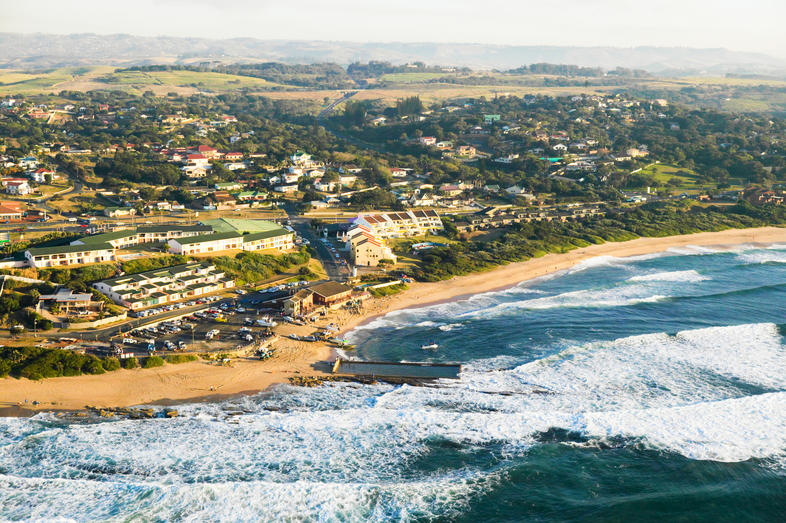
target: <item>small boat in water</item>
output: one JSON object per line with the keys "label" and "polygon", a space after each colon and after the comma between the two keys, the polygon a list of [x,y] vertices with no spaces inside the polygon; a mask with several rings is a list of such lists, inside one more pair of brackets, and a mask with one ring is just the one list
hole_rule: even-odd
{"label": "small boat in water", "polygon": [[438,348],[439,346],[437,343],[432,341],[433,342],[431,342],[427,344],[421,345],[421,349],[426,350],[433,350]]}

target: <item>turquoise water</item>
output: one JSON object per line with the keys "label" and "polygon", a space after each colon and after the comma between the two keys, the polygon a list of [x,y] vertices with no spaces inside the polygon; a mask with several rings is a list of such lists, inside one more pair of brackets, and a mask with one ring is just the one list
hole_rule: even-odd
{"label": "turquoise water", "polygon": [[[569,271],[463,301],[392,313],[351,333],[359,355],[367,359],[459,361],[465,364],[462,379],[428,387],[336,383],[309,390],[282,386],[271,392],[219,404],[185,406],[179,419],[64,422],[46,414],[29,419],[0,418],[0,519],[243,520],[367,521],[372,520],[503,521],[783,521],[786,517],[786,352],[780,326],[786,323],[786,246],[723,252],[692,248],[630,259],[596,258]],[[441,345],[437,351],[421,351],[420,345],[434,339]]]}

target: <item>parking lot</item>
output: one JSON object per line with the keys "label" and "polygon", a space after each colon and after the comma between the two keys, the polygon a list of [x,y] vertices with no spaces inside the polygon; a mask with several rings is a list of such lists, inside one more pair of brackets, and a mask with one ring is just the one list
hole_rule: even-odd
{"label": "parking lot", "polygon": [[152,352],[220,352],[239,349],[252,343],[263,342],[272,335],[272,328],[280,322],[280,313],[274,302],[290,295],[308,282],[293,282],[272,287],[263,291],[249,293],[239,290],[235,298],[229,299],[213,296],[193,301],[170,305],[148,311],[148,316],[199,305],[207,305],[198,311],[140,327],[114,339],[115,343],[121,346],[123,352],[131,352],[138,355],[146,355]]}

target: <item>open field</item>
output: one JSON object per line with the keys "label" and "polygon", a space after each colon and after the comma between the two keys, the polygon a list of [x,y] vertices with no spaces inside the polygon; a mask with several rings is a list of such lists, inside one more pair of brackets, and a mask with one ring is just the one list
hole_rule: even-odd
{"label": "open field", "polygon": [[180,71],[156,71],[152,72],[132,71],[116,72],[115,68],[107,66],[64,68],[34,72],[17,71],[13,70],[0,71],[0,94],[21,94],[54,93],[66,90],[80,91],[99,90],[120,90],[138,95],[147,90],[151,90],[158,95],[164,95],[171,91],[180,94],[191,94],[201,91],[225,91],[244,88],[264,89],[289,87],[257,78],[210,72]]}
{"label": "open field", "polygon": [[[717,187],[715,183],[706,183],[701,181],[696,173],[692,170],[666,164],[651,164],[641,169],[643,174],[652,175],[656,181],[672,190],[672,192],[682,192],[693,193]],[[739,181],[731,178],[731,188],[742,188],[734,185]],[[677,181],[675,185],[665,185],[671,180]]]}

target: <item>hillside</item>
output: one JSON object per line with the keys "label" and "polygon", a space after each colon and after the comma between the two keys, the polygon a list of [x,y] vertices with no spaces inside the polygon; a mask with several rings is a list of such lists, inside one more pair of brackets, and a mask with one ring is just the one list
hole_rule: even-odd
{"label": "hillside", "polygon": [[737,52],[721,49],[709,49],[646,47],[619,48],[603,47],[513,46],[478,44],[412,43],[357,43],[349,42],[260,40],[252,38],[216,40],[201,38],[143,37],[128,35],[106,35],[84,34],[65,35],[0,33],[0,68],[49,68],[86,65],[184,64],[211,61],[230,63],[262,61],[278,61],[288,63],[332,62],[345,65],[355,61],[384,60],[399,64],[415,61],[444,65],[471,67],[475,69],[506,69],[537,62],[565,63],[611,69],[617,67],[644,69],[654,73],[690,72],[703,74],[748,73],[786,74],[786,61],[762,54]]}

